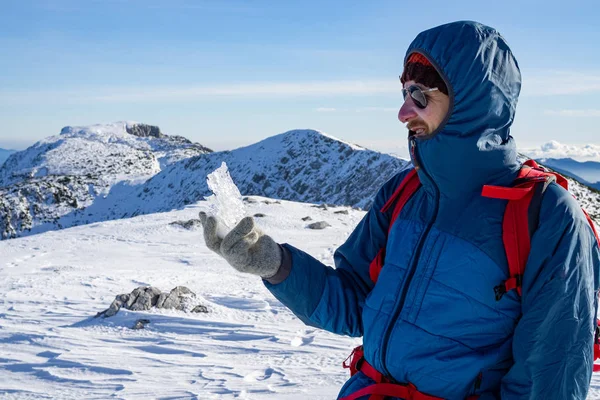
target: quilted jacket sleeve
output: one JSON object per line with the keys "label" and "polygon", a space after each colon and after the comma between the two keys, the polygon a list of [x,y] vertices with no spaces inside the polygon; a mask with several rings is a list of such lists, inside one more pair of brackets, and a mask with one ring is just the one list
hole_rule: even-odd
{"label": "quilted jacket sleeve", "polygon": [[514,364],[502,381],[501,399],[585,399],[590,385],[593,359],[593,344],[597,306],[597,293],[599,285],[600,252],[592,231],[577,202],[563,189],[553,184],[548,189],[544,196],[540,212],[540,225],[532,237],[531,250],[523,281],[522,316],[516,328],[513,340],[513,352]]}
{"label": "quilted jacket sleeve", "polygon": [[264,283],[274,296],[286,306],[305,323],[335,333],[358,337],[363,335],[362,318],[362,310],[366,297],[373,287],[369,274],[369,266],[379,250],[385,244],[390,215],[379,212],[383,206],[407,173],[403,171],[386,183],[377,194],[371,208],[343,245],[338,248],[334,255],[335,268],[326,266],[308,254],[288,244],[283,245],[291,254],[292,266],[289,276],[282,282],[274,285],[266,281]]}

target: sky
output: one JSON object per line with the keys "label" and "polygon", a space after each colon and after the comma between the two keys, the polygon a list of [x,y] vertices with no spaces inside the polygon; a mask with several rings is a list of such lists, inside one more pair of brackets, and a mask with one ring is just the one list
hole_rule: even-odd
{"label": "sky", "polygon": [[600,145],[600,52],[595,51],[600,41],[599,12],[596,1],[439,1],[415,2],[383,0],[366,1],[176,0],[101,0],[0,0],[0,148],[22,149],[47,136],[58,134],[63,126],[103,123],[125,120],[158,125],[164,133],[184,136],[215,150],[234,149],[292,129],[308,128],[320,130],[344,140],[381,151],[396,152],[406,147],[406,129],[396,119],[402,100],[398,78],[407,46],[418,33],[434,26],[457,20],[475,20],[497,28],[510,45],[523,73],[523,85],[512,133],[520,148],[535,148],[552,141],[571,146]]}

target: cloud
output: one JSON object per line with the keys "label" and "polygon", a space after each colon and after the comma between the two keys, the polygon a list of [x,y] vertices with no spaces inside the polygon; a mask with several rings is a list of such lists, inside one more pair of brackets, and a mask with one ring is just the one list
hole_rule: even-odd
{"label": "cloud", "polygon": [[600,109],[564,109],[560,110],[545,110],[544,113],[546,115],[558,116],[569,117],[600,117]]}
{"label": "cloud", "polygon": [[600,145],[591,144],[583,145],[569,145],[560,143],[556,141],[550,141],[537,148],[529,149],[520,149],[521,152],[535,159],[544,158],[572,158],[580,161],[589,160],[593,160],[600,161]]}
{"label": "cloud", "polygon": [[35,104],[59,101],[65,103],[136,103],[182,101],[220,97],[245,97],[260,98],[314,96],[358,95],[370,95],[398,93],[399,87],[395,80],[373,80],[298,82],[272,82],[217,85],[134,87],[107,87],[72,89],[68,89],[56,91],[32,91],[0,92],[0,104]]}
{"label": "cloud", "polygon": [[600,71],[568,71],[546,70],[524,70],[522,80],[522,96],[551,96],[569,94],[600,93]]}

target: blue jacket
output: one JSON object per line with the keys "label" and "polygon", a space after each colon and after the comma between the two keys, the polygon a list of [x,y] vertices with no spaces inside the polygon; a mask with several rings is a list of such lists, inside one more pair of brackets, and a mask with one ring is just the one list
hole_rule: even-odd
{"label": "blue jacket", "polygon": [[[476,393],[483,399],[585,399],[591,379],[600,251],[581,208],[569,193],[552,183],[542,198],[539,227],[532,236],[531,250],[523,281],[522,298],[512,290],[496,302],[493,288],[508,277],[508,267],[502,237],[502,219],[507,201],[481,197],[483,184],[509,186],[520,168],[514,140],[509,134],[522,81],[517,63],[503,38],[493,29],[474,22],[456,22],[425,31],[414,40],[406,54],[421,52],[435,65],[449,88],[450,110],[447,118],[430,139],[411,139],[413,165],[417,166],[422,186],[404,208],[388,234],[384,266],[375,286],[369,276],[369,265],[386,240],[390,215],[379,211],[408,171],[401,172],[381,188],[369,212],[334,256],[336,268],[327,267],[309,255],[287,244],[293,262],[289,277],[277,285],[264,282],[272,293],[306,323],[339,334],[363,337],[366,360],[378,370],[400,382],[411,382],[422,392],[449,399],[462,399]],[[341,398],[373,382],[359,372],[342,387]]]}

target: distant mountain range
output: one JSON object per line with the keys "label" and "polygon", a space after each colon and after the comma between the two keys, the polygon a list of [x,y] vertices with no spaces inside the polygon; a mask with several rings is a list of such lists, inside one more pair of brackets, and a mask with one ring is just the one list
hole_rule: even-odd
{"label": "distant mountain range", "polygon": [[[60,134],[38,142],[26,150],[12,154],[0,169],[0,236],[5,239],[94,222],[173,210],[203,199],[210,194],[205,176],[226,162],[234,181],[243,195],[256,195],[285,200],[369,208],[379,187],[400,170],[407,167],[408,161],[351,144],[314,130],[294,130],[268,138],[252,145],[230,151],[216,152],[179,136],[163,135],[158,127],[133,122],[121,122],[112,124],[83,127],[65,127]],[[593,217],[600,221],[600,195],[572,179],[572,190]]]}
{"label": "distant mountain range", "polygon": [[564,175],[569,176],[585,184],[598,190],[600,190],[600,162],[589,161],[581,162],[568,158],[554,159],[556,158],[543,158],[538,160],[542,164]]}
{"label": "distant mountain range", "polygon": [[16,150],[14,150],[4,149],[0,148],[0,166],[3,164],[10,155],[16,152]]}

